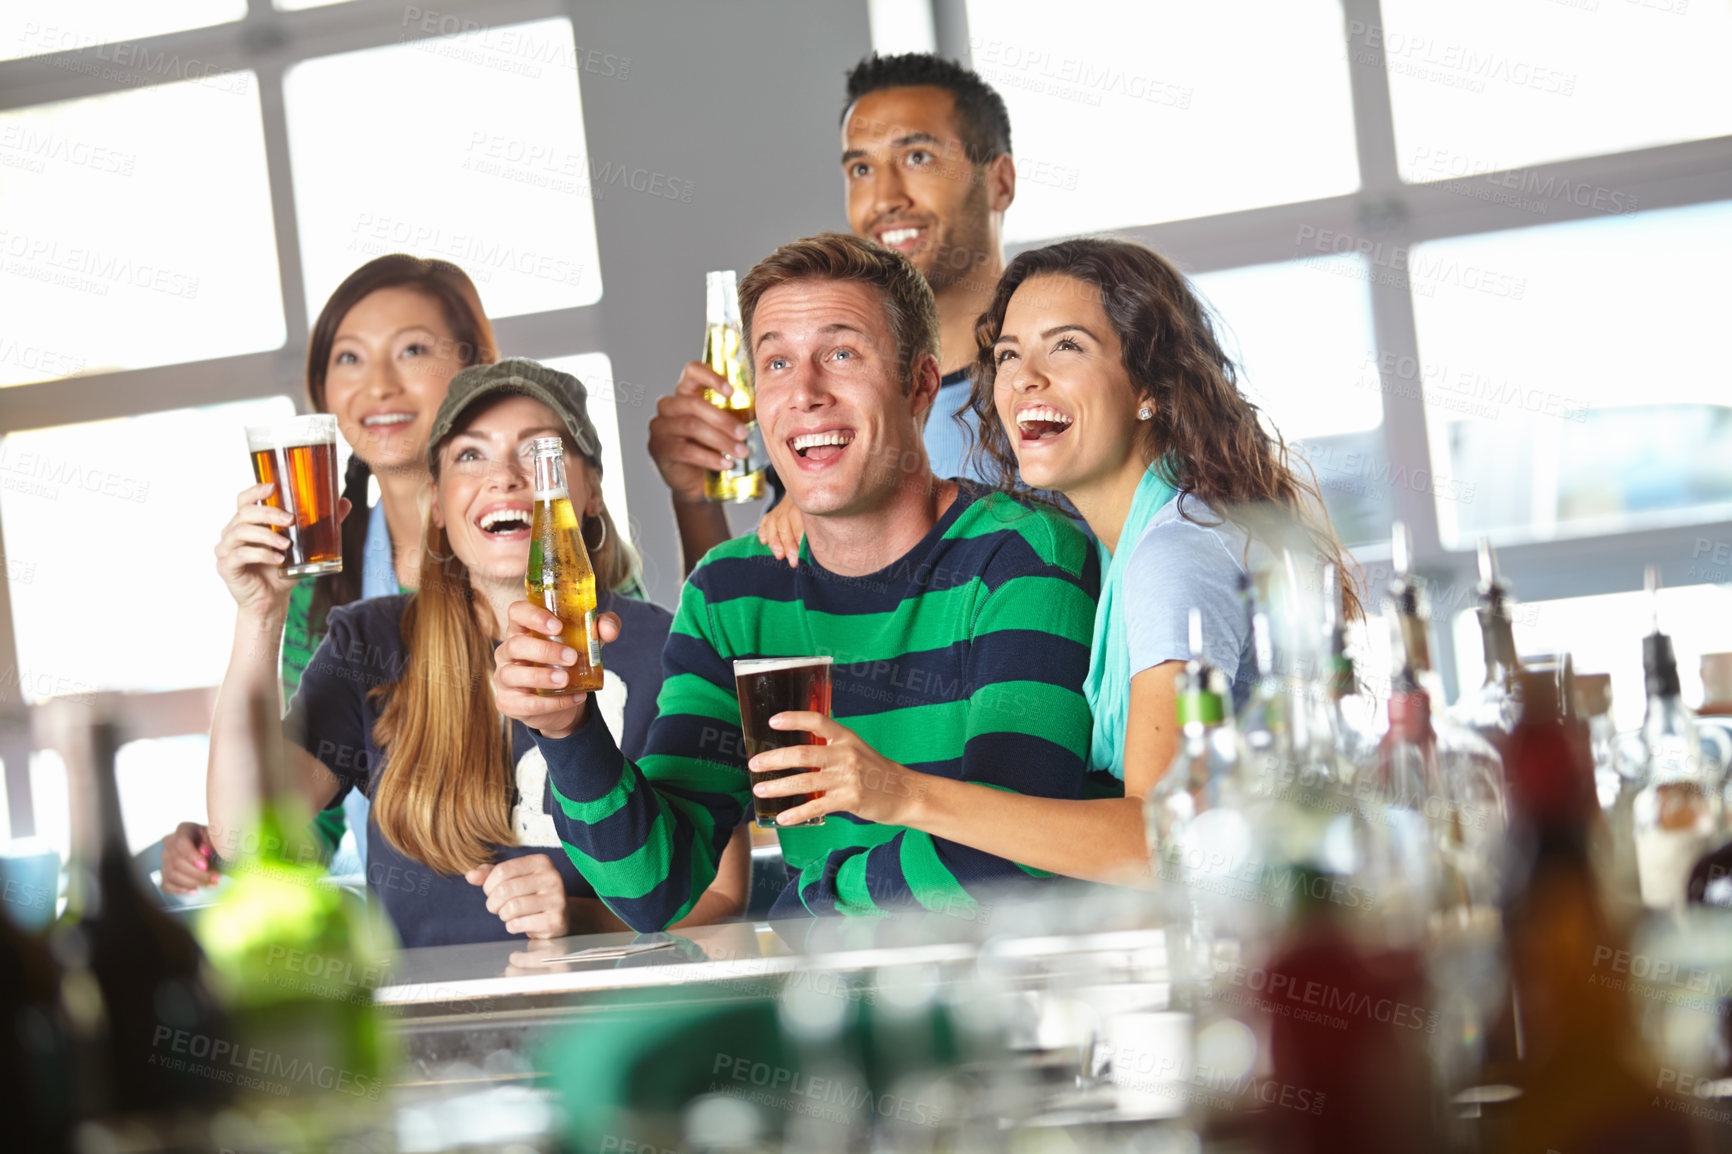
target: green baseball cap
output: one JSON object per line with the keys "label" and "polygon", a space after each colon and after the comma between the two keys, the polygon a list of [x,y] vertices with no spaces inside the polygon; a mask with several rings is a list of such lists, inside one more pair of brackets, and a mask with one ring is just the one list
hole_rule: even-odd
{"label": "green baseball cap", "polygon": [[470,366],[457,373],[449,383],[447,394],[436,415],[428,440],[428,461],[431,469],[435,463],[438,450],[456,431],[458,418],[483,399],[514,395],[528,396],[546,405],[558,415],[583,456],[601,469],[599,437],[587,413],[587,389],[577,377],[525,358],[511,358],[494,363]]}

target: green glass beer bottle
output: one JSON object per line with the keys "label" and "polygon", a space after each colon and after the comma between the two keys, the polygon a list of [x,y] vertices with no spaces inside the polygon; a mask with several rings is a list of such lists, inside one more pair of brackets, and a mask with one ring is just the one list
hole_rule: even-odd
{"label": "green glass beer bottle", "polygon": [[304,1134],[310,1129],[332,1140],[363,1127],[376,1114],[395,1048],[371,999],[387,972],[395,937],[380,913],[327,879],[311,829],[311,815],[292,781],[274,701],[261,694],[252,704],[252,751],[256,764],[256,814],[235,845],[219,846],[230,882],[220,902],[203,913],[197,931],[230,1007],[233,1074],[241,1102],[294,1117]]}

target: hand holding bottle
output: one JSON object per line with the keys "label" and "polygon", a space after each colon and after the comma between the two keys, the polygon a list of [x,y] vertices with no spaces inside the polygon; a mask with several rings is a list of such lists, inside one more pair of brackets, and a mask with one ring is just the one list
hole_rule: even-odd
{"label": "hand holding bottle", "polygon": [[[558,617],[526,600],[513,603],[508,610],[510,633],[495,651],[496,669],[492,680],[495,701],[500,713],[550,738],[563,738],[583,725],[589,694],[564,692],[571,683],[570,671],[580,659],[577,650],[547,637],[558,635],[566,626]],[[618,616],[604,612],[596,617],[597,634],[604,645],[618,638],[621,628]]]}
{"label": "hand holding bottle", "polygon": [[732,412],[708,401],[707,394],[712,392],[730,398],[733,390],[727,379],[702,360],[687,363],[673,392],[658,401],[656,416],[651,419],[648,450],[677,501],[696,503],[706,501],[705,473],[725,470],[749,454],[746,425]]}

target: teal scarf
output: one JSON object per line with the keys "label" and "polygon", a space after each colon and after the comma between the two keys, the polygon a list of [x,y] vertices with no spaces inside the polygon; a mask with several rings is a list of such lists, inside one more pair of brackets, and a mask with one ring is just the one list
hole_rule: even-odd
{"label": "teal scarf", "polygon": [[1115,556],[1096,540],[1102,566],[1102,582],[1095,623],[1085,693],[1094,717],[1089,764],[1090,771],[1105,770],[1122,781],[1124,777],[1123,755],[1127,726],[1130,675],[1128,646],[1121,588],[1130,557],[1150,520],[1178,492],[1163,476],[1160,461],[1150,466],[1138,486],[1128,515],[1118,538],[1119,548]]}

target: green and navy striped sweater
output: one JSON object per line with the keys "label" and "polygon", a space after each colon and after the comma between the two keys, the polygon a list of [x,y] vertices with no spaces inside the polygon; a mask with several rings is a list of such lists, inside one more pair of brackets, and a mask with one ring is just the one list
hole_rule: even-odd
{"label": "green and navy striped sweater", "polygon": [[[537,738],[549,765],[556,828],[573,862],[617,914],[637,931],[663,928],[685,915],[711,882],[730,833],[751,811],[732,662],[736,658],[832,655],[833,715],[885,757],[915,770],[1033,795],[1070,799],[1082,796],[1091,724],[1083,693],[1100,572],[1094,547],[1069,520],[965,487],[929,534],[905,556],[874,574],[848,578],[826,572],[804,551],[797,571],[775,558],[751,535],[713,549],[687,581],[663,657],[665,678],[642,757],[636,765],[621,757],[605,727],[593,721],[564,739]],[[917,831],[832,813],[822,826],[778,831],[789,880],[771,915],[869,914],[903,905],[959,912],[977,907],[979,886],[1039,874],[1020,865]]]}

